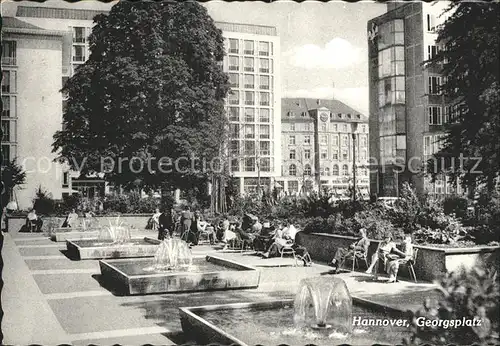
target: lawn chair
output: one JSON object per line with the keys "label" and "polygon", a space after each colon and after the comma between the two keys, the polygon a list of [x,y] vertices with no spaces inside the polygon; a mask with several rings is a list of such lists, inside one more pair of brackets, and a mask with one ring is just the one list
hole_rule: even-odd
{"label": "lawn chair", "polygon": [[417,256],[418,252],[418,249],[414,249],[413,252],[413,256],[411,260],[407,260],[400,263],[400,264],[405,265],[407,266],[410,277],[410,279],[413,279],[415,283],[417,283],[417,279],[416,276],[414,269],[414,263],[416,263]]}
{"label": "lawn chair", "polygon": [[293,248],[293,244],[286,244],[288,245],[284,245],[280,250],[280,255],[282,259],[284,255],[289,255],[293,256],[295,262],[294,266],[297,266],[297,256],[294,249]]}
{"label": "lawn chair", "polygon": [[30,220],[28,220],[27,225],[28,230],[31,234],[32,233],[37,231],[37,224],[33,222]]}
{"label": "lawn chair", "polygon": [[357,263],[359,269],[359,263],[360,261],[364,261],[368,269],[368,264],[367,251],[364,251],[354,250],[352,258],[352,271],[354,271]]}
{"label": "lawn chair", "polygon": [[214,227],[210,226],[208,226],[199,231],[199,241],[202,241],[202,237],[204,237],[206,242],[209,242],[210,244],[214,244],[211,238],[212,234],[215,240],[215,234]]}

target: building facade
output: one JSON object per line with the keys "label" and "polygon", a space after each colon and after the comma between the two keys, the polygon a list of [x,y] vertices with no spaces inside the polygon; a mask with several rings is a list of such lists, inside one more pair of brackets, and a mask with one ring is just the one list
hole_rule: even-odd
{"label": "building facade", "polygon": [[[31,207],[36,190],[40,186],[56,199],[77,192],[89,197],[99,196],[108,191],[105,181],[96,177],[79,177],[79,173],[70,171],[68,167],[52,162],[55,156],[52,152],[53,133],[62,129],[62,116],[66,100],[59,91],[78,66],[85,63],[89,56],[89,36],[94,25],[93,18],[98,14],[105,14],[109,11],[71,8],[56,8],[18,5],[15,16],[3,19],[2,64],[4,68],[2,84],[2,98],[4,105],[2,116],[2,127],[4,134],[2,141],[2,152],[5,159],[14,158],[25,167],[28,173],[26,184],[15,192],[19,207],[25,209]],[[280,117],[279,38],[274,27],[216,22],[216,26],[222,30],[226,43],[226,56],[223,62],[224,71],[229,73],[232,91],[226,102],[232,136],[229,144],[232,156],[231,165],[232,172],[239,182],[241,192],[255,190],[259,182],[264,186],[270,184],[271,178],[279,175],[281,166]]]}
{"label": "building facade", "polygon": [[339,101],[335,100],[321,100],[298,98],[283,98],[282,103],[281,119],[282,123],[282,175],[277,181],[276,185],[282,187],[284,191],[290,194],[297,194],[310,191],[327,189],[340,198],[346,198],[351,196],[354,185],[354,175],[356,175],[356,186],[357,196],[369,198],[368,147],[368,119],[363,115]]}
{"label": "building facade", "polygon": [[233,175],[238,180],[240,193],[255,193],[259,185],[263,189],[270,187],[276,177],[280,175],[281,161],[281,122],[280,111],[281,107],[280,64],[280,41],[275,28],[266,26],[216,22],[217,27],[222,29],[226,44],[226,55],[224,59],[224,69],[229,75],[231,91],[226,103],[230,125],[229,132],[228,151],[230,159],[230,169]]}
{"label": "building facade", "polygon": [[460,187],[458,191],[443,177],[432,183],[424,173],[424,164],[441,146],[440,140],[444,135],[444,125],[453,119],[452,112],[440,90],[444,76],[439,75],[440,67],[426,63],[438,53],[436,28],[445,21],[446,15],[442,13],[448,6],[448,2],[435,2],[430,3],[418,2],[387,2],[387,13],[368,21],[369,70],[370,154],[371,164],[370,177],[371,191],[381,196],[398,196],[401,185],[404,181],[409,181],[415,186],[418,193],[443,194],[461,193]]}

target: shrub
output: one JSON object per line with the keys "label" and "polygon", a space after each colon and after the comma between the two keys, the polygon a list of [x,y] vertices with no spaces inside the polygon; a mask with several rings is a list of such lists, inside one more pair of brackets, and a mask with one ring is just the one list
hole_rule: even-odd
{"label": "shrub", "polygon": [[[467,273],[463,270],[457,273],[448,273],[440,282],[440,290],[444,295],[437,303],[427,299],[423,307],[412,315],[412,336],[404,342],[408,345],[416,345],[426,341],[435,344],[448,344],[455,343],[463,345],[494,343],[498,344],[499,327],[498,318],[500,312],[498,302],[500,297],[497,273],[480,266]],[[456,328],[443,328],[443,326],[417,326],[417,317],[423,317],[427,319],[444,321],[481,319],[481,326],[463,326]]]}
{"label": "shrub", "polygon": [[331,201],[333,195],[324,193],[320,194],[316,193],[311,193],[310,195],[303,199],[301,204],[302,212],[306,217],[320,217],[327,218],[335,212],[335,208]]}
{"label": "shrub", "polygon": [[132,208],[131,205],[129,197],[126,195],[115,194],[107,196],[104,202],[104,209],[107,211],[112,211],[122,213],[126,213],[130,212]]}
{"label": "shrub", "polygon": [[463,219],[467,217],[468,201],[466,198],[457,196],[452,196],[444,199],[443,202],[443,209],[444,213],[448,215],[450,214],[454,214],[459,218]]}
{"label": "shrub", "polygon": [[36,192],[36,196],[34,200],[33,201],[33,208],[38,212],[36,213],[48,215],[53,213],[55,209],[55,202],[53,199],[51,194],[46,191],[40,186]]}

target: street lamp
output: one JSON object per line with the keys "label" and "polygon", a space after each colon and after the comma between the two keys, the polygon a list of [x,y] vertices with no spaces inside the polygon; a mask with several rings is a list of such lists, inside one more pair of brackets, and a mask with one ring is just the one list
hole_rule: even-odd
{"label": "street lamp", "polygon": [[352,137],[353,159],[353,200],[355,203],[356,199],[356,132],[358,127],[358,123],[357,122],[353,122],[351,123]]}

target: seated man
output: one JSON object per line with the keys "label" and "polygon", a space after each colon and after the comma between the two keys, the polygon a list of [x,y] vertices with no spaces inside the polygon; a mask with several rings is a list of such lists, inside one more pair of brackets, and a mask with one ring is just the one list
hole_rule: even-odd
{"label": "seated man", "polygon": [[264,251],[269,248],[270,245],[273,241],[276,235],[276,231],[275,227],[271,226],[269,222],[264,222],[262,230],[256,235],[254,240],[253,243],[254,249],[257,251]]}
{"label": "seated man", "polygon": [[36,214],[36,210],[34,209],[32,209],[28,214],[27,216],[26,225],[30,231],[32,226],[35,226],[35,232],[41,232],[41,230],[43,223],[42,219]]}
{"label": "seated man", "polygon": [[365,228],[361,228],[359,231],[361,239],[350,245],[348,249],[342,248],[337,248],[333,258],[329,265],[335,268],[333,270],[336,274],[347,259],[352,258],[354,261],[354,256],[366,256],[370,243],[370,241],[367,237]]}
{"label": "seated man", "polygon": [[73,228],[77,226],[78,216],[78,215],[73,208],[66,218],[62,226],[64,228],[66,227]]}
{"label": "seated man", "polygon": [[397,248],[395,242],[392,241],[392,235],[388,235],[383,238],[385,239],[379,245],[378,253],[375,253],[372,258],[372,262],[366,272],[367,273],[371,273],[375,279],[378,279],[378,267],[379,261],[382,261],[385,271],[388,272],[389,270],[388,266],[389,260],[398,258],[398,256],[405,257],[405,254],[398,249]]}
{"label": "seated man", "polygon": [[[268,258],[275,257],[279,256],[283,247],[287,246],[291,247],[294,251],[297,257],[302,260],[305,266],[310,266],[313,264],[310,256],[306,248],[295,243],[294,239],[290,237],[289,232],[285,229],[281,236],[278,233],[274,240],[267,252],[263,254],[263,258]],[[288,228],[293,227],[291,224]],[[297,232],[296,231],[295,236]]]}
{"label": "seated man", "polygon": [[389,283],[397,282],[397,276],[399,269],[399,265],[407,263],[413,260],[413,249],[412,240],[410,235],[406,235],[402,245],[402,251],[405,256],[399,256],[399,254],[397,258],[388,258],[387,272],[389,275]]}
{"label": "seated man", "polygon": [[250,214],[246,214],[243,220],[242,224],[240,228],[236,228],[237,233],[238,233],[243,241],[247,241],[252,243],[255,237],[262,229],[262,225],[259,221],[258,218]]}

